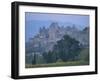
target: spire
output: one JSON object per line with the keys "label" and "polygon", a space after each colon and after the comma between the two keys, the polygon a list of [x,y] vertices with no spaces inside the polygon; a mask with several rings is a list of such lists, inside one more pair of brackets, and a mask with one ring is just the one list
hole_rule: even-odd
{"label": "spire", "polygon": [[57,22],[52,22],[54,23],[51,23],[50,27],[53,28],[51,27],[55,28],[59,27]]}

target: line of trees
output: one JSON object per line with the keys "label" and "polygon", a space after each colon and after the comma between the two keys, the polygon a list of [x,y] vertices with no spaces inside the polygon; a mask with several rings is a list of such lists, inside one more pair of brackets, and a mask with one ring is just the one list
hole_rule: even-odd
{"label": "line of trees", "polygon": [[[55,46],[54,44],[54,48],[52,52],[49,51],[48,53],[44,53],[43,56],[45,60],[46,58],[48,64],[49,61],[50,62],[55,62],[60,59],[60,60],[65,61],[77,60],[78,59],[77,55],[78,56],[80,49],[79,42],[72,38],[67,35],[65,35],[62,40],[59,40]],[[50,57],[47,57],[48,56]]]}
{"label": "line of trees", "polygon": [[[80,48],[80,46],[79,42],[75,40],[76,39],[69,37],[71,36],[65,35],[62,37],[64,38],[58,41],[57,42],[56,46],[55,44],[53,50],[48,52],[44,52],[42,55],[42,58],[40,62],[42,61],[44,63],[54,63],[60,61],[66,62],[67,61],[74,61],[82,59],[82,56],[84,56],[84,55],[79,53],[84,49]],[[38,60],[36,58],[38,57],[39,61],[41,57],[40,56],[39,58],[35,53],[32,61],[32,64],[37,64],[36,60]],[[83,58],[83,60],[87,59],[87,61],[89,57],[88,56],[89,54],[86,55],[86,57]],[[87,53],[87,51],[85,52]]]}

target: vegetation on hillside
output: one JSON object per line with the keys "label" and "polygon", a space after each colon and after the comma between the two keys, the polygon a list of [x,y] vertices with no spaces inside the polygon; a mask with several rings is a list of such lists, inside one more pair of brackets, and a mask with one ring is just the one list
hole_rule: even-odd
{"label": "vegetation on hillside", "polygon": [[82,48],[79,42],[67,35],[64,35],[62,39],[58,41],[57,42],[55,46],[54,44],[53,50],[48,52],[45,52],[41,55],[34,54],[32,58],[33,58],[32,60],[32,64],[26,64],[26,68],[41,67],[57,66],[68,66],[83,65],[88,65],[89,63],[89,48]]}

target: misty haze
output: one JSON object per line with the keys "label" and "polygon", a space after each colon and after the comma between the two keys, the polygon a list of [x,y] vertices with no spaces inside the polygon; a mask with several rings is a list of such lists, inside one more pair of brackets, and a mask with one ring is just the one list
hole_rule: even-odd
{"label": "misty haze", "polygon": [[74,15],[56,14],[38,13],[26,12],[25,15],[25,67],[28,68],[45,67],[50,67],[67,66],[74,66],[85,65],[89,65],[89,16],[87,15]]}

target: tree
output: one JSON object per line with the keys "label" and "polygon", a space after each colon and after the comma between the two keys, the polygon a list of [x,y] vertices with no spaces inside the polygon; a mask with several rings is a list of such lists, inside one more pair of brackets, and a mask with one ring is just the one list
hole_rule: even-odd
{"label": "tree", "polygon": [[79,42],[75,40],[75,39],[68,36],[69,35],[64,35],[63,39],[59,40],[55,46],[54,45],[54,50],[53,51],[57,52],[60,59],[64,60],[62,61],[75,60],[76,58],[76,56],[78,56],[80,49]]}
{"label": "tree", "polygon": [[32,64],[36,64],[36,54],[34,54],[32,62]]}
{"label": "tree", "polygon": [[43,57],[47,64],[48,63],[52,63],[56,62],[57,58],[56,60],[56,54],[53,52],[49,51],[48,53],[44,52],[46,53],[43,53]]}
{"label": "tree", "polygon": [[85,49],[81,49],[80,53],[79,58],[81,61],[85,61],[89,62],[89,48],[83,48]]}

